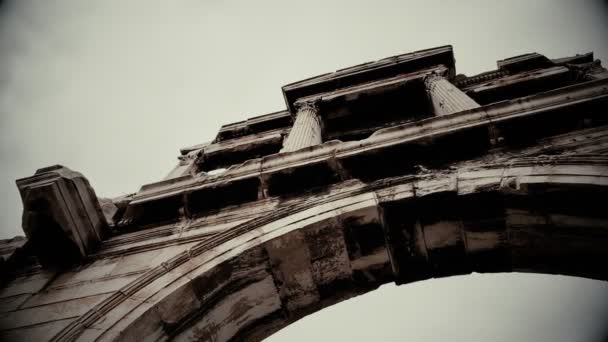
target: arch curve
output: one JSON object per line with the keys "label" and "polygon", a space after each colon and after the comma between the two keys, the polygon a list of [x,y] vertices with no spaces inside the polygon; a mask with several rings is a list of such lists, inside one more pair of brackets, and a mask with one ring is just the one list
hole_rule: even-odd
{"label": "arch curve", "polygon": [[248,222],[225,233],[214,242],[206,241],[156,267],[97,306],[63,331],[59,338],[91,340],[127,340],[145,338],[151,340],[260,340],[294,321],[320,309],[394,281],[399,284],[431,278],[481,272],[529,272],[559,274],[608,280],[608,213],[602,204],[608,192],[608,159],[601,157],[544,157],[540,156],[493,164],[485,163],[414,177],[399,177],[370,184],[350,183],[315,202],[305,202],[280,209],[270,217]]}

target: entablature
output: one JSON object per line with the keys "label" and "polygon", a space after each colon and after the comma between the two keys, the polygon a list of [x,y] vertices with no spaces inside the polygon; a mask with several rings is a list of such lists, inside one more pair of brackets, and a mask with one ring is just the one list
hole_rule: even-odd
{"label": "entablature", "polygon": [[252,134],[232,139],[219,141],[208,145],[201,149],[195,162],[197,167],[197,171],[210,171],[222,168],[227,168],[235,164],[240,164],[247,160],[258,158],[271,154],[278,153],[282,146],[284,137],[289,131],[289,127],[266,131],[256,134]]}
{"label": "entablature", "polygon": [[531,53],[513,57],[497,61],[498,69],[484,72],[479,74],[468,77],[464,75],[457,75],[454,81],[455,85],[462,89],[470,89],[482,83],[486,83],[503,78],[516,77],[520,73],[525,75],[543,70],[550,69],[561,66],[576,70],[578,65],[584,65],[593,62],[593,53],[589,52],[584,54],[554,59],[550,59],[538,53]]}
{"label": "entablature", "polygon": [[498,70],[505,71],[509,73],[514,73],[542,68],[550,67],[554,65],[552,61],[545,56],[535,52],[516,56],[510,57],[503,60],[498,60],[497,63]]}
{"label": "entablature", "polygon": [[[501,134],[503,143],[519,146],[553,134],[560,134],[584,125],[607,125],[607,120],[601,109],[608,99],[608,80],[599,80],[574,85],[531,96],[496,103],[444,116],[434,117],[377,131],[366,140],[345,142],[333,141],[287,153],[276,154],[252,160],[230,167],[225,173],[216,176],[202,175],[194,177],[186,177],[170,184],[154,185],[147,186],[137,193],[130,204],[132,211],[124,218],[129,222],[136,223],[138,219],[134,213],[138,211],[143,215],[160,207],[166,208],[168,217],[193,216],[229,205],[238,205],[269,196],[283,197],[295,192],[306,191],[351,178],[367,181],[415,170],[416,164],[432,167],[482,154],[493,148],[489,136],[496,133]],[[553,125],[546,125],[547,120],[551,121]]]}
{"label": "entablature", "polygon": [[450,45],[384,58],[374,62],[365,63],[360,65],[351,67],[286,85],[282,88],[287,107],[290,113],[295,113],[295,102],[302,98],[332,91],[336,89],[343,88],[393,77],[402,74],[410,73],[436,66],[443,65],[449,69],[450,79],[454,74],[454,58],[452,48]]}
{"label": "entablature", "polygon": [[234,123],[223,125],[213,142],[215,143],[252,134],[257,134],[268,131],[279,129],[288,128],[292,122],[290,114],[284,110],[250,118],[246,120]]}
{"label": "entablature", "polygon": [[360,140],[368,137],[380,128],[391,126],[432,116],[428,101],[424,83],[424,79],[431,74],[441,75],[447,77],[449,73],[448,67],[441,65],[437,66],[378,80],[336,89],[331,91],[304,97],[296,101],[296,106],[308,103],[314,103],[318,110],[318,114],[323,122],[325,141],[336,139],[341,141]]}
{"label": "entablature", "polygon": [[555,66],[547,68],[531,70],[510,75],[506,75],[486,82],[479,83],[466,87],[461,88],[465,93],[481,104],[487,104],[504,100],[507,100],[562,87],[572,84],[576,81],[576,73],[564,66]]}
{"label": "entablature", "polygon": [[[513,99],[566,86],[589,79],[602,78],[603,73],[598,76],[584,76],[596,70],[597,66],[590,67],[586,66],[593,57],[592,53],[552,60],[538,53],[526,54],[498,61],[499,69],[470,77],[462,75],[454,78],[454,65],[451,47],[445,46],[387,58],[363,64],[287,85],[282,88],[290,110],[272,113],[223,126],[216,138],[211,144],[195,146],[181,150],[183,156],[179,164],[167,179],[200,172],[225,169],[248,160],[262,157],[332,140],[355,141],[367,138],[380,129],[426,118],[435,115],[442,115],[500,101]],[[300,125],[302,133],[294,131],[294,139],[286,146],[286,139],[297,114],[291,110],[311,105],[315,114]],[[430,75],[440,75],[454,85],[445,82],[434,95],[423,82]],[[451,100],[451,93],[458,88],[464,91],[458,99]]]}

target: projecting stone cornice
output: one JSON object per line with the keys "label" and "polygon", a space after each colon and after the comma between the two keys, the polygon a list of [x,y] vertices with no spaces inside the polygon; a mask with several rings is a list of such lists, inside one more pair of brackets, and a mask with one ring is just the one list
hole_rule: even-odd
{"label": "projecting stone cornice", "polygon": [[266,131],[288,127],[291,122],[291,117],[289,112],[285,110],[280,111],[249,118],[246,120],[234,123],[223,125],[213,141],[215,143],[236,138],[242,137],[247,135],[261,133]]}
{"label": "projecting stone cornice", "polygon": [[[269,198],[239,205],[226,207],[216,213],[198,218],[183,218],[177,222],[151,226],[146,229],[140,229],[133,232],[123,232],[104,241],[98,250],[87,258],[92,259],[121,256],[173,246],[200,242],[222,231],[230,229],[256,217],[270,214],[280,206],[289,206],[301,200],[301,195],[290,199]],[[594,128],[584,129],[540,140],[534,146],[522,149],[504,148],[496,148],[490,153],[476,160],[470,160],[453,164],[450,169],[475,169],[481,166],[509,164],[515,166],[522,161],[529,161],[534,160],[544,165],[550,165],[556,156],[558,160],[563,156],[567,156],[570,163],[575,164],[584,164],[589,160],[595,160],[596,156],[608,152],[608,127],[601,126]],[[348,191],[362,188],[365,184],[354,179],[327,186],[328,194],[334,194],[338,191]],[[410,178],[425,176],[424,170],[418,169]],[[392,182],[400,182],[399,178],[392,178]],[[518,156],[517,161],[513,159],[514,154]],[[438,173],[446,172],[439,170]]]}
{"label": "projecting stone cornice", "polygon": [[[497,62],[498,67],[503,63],[503,68],[496,70],[489,71],[468,77],[464,75],[458,75],[454,83],[460,88],[470,88],[475,86],[480,83],[484,83],[511,75],[515,75],[518,73],[510,73],[504,66],[504,62],[511,60],[511,63],[515,65],[520,64],[523,62],[524,70],[543,69],[549,69],[557,66],[570,67],[593,63],[593,52],[562,58],[552,59],[550,60],[543,56],[537,53],[528,54]],[[535,60],[543,61],[543,63],[535,63]],[[527,65],[525,64],[532,62],[531,64]]]}
{"label": "projecting stone cornice", "polygon": [[433,74],[447,76],[449,71],[448,67],[441,65],[413,72],[402,74],[387,78],[363,83],[351,86],[344,87],[329,91],[300,98],[293,104],[296,106],[306,103],[312,103],[321,104],[341,99],[355,98],[365,94],[378,93],[382,93],[392,89],[398,88],[409,82],[423,80],[426,75]]}
{"label": "projecting stone cornice", "polygon": [[418,51],[386,58],[373,62],[366,63],[325,74],[283,86],[282,88],[288,111],[294,114],[295,110],[294,103],[301,98],[330,91],[337,88],[347,87],[359,84],[394,76],[400,74],[414,72],[434,66],[441,65],[445,65],[451,70],[452,75],[454,70],[454,58],[451,45]]}
{"label": "projecting stone cornice", "polygon": [[476,75],[468,77],[464,75],[458,75],[453,83],[460,88],[476,85],[476,84],[493,80],[509,75],[506,71],[495,70],[489,71]]}
{"label": "projecting stone cornice", "polygon": [[552,67],[525,72],[512,75],[506,75],[498,79],[461,88],[466,92],[470,91],[474,93],[482,92],[503,86],[514,84],[522,81],[535,80],[541,80],[549,77],[565,75],[571,71],[567,67],[561,66],[555,66],[557,67]]}
{"label": "projecting stone cornice", "polygon": [[519,97],[531,93],[536,93],[573,84],[577,77],[576,72],[565,66],[556,66],[547,68],[518,73],[513,75],[508,75],[495,79],[461,88],[465,93],[481,103],[488,103],[495,102],[509,98]]}
{"label": "projecting stone cornice", "polygon": [[195,162],[198,171],[208,171],[228,167],[235,164],[239,164],[247,160],[264,155],[278,152],[285,136],[290,132],[290,127],[283,128],[266,131],[259,133],[255,133],[227,140],[218,141],[207,145],[200,149]]}
{"label": "projecting stone cornice", "polygon": [[[173,182],[164,182],[146,185],[132,200],[130,207],[171,197],[187,197],[194,193],[204,190],[207,197],[198,197],[199,201],[214,201],[213,193],[233,185],[232,191],[238,191],[239,183],[245,184],[250,191],[261,184],[272,187],[272,181],[285,172],[291,174],[297,170],[316,165],[332,172],[336,172],[336,162],[347,168],[357,166],[353,162],[360,160],[372,152],[388,151],[395,146],[411,146],[417,148],[433,144],[447,138],[472,139],[476,141],[470,145],[473,151],[487,145],[487,134],[479,130],[491,127],[501,126],[515,139],[523,135],[529,138],[542,138],[542,128],[533,129],[534,118],[543,114],[556,112],[552,120],[576,120],[590,119],[584,115],[602,115],[585,111],[577,112],[572,109],[582,106],[586,108],[596,102],[608,99],[608,80],[597,80],[558,89],[532,96],[497,103],[440,117],[436,117],[380,130],[367,139],[347,142],[332,141],[293,152],[273,155],[247,161],[243,164],[231,167],[224,174],[213,177],[184,177]],[[424,161],[415,158],[432,158],[434,153],[442,153],[440,149],[432,153],[411,155],[407,157],[411,163],[416,164]],[[468,147],[464,143],[470,140],[461,140],[462,150],[466,151]],[[269,193],[273,196],[273,188]]]}

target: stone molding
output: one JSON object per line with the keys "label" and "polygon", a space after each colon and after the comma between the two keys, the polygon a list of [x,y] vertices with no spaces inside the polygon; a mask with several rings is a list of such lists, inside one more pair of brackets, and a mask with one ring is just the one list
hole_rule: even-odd
{"label": "stone molding", "polygon": [[562,88],[537,95],[515,100],[502,102],[468,110],[445,117],[436,117],[379,130],[362,143],[357,141],[340,143],[330,142],[297,152],[284,155],[279,154],[248,161],[240,165],[233,166],[220,176],[214,177],[199,177],[174,183],[169,186],[152,187],[144,191],[140,191],[134,198],[132,204],[136,204],[170,196],[174,196],[187,190],[195,190],[199,188],[212,187],[229,182],[261,175],[268,175],[284,168],[290,168],[302,164],[334,157],[339,160],[344,157],[402,143],[414,142],[418,139],[423,139],[434,134],[446,134],[455,133],[470,127],[507,122],[512,119],[527,117],[531,118],[548,110],[554,110],[564,107],[575,106],[590,101],[595,101],[608,97],[608,80],[599,80]]}

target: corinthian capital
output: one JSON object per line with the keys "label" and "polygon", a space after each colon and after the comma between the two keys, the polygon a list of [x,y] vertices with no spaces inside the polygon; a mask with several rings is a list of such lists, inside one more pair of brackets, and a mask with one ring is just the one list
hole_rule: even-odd
{"label": "corinthian capital", "polygon": [[319,113],[319,100],[307,100],[305,101],[298,101],[294,104],[297,111],[298,112],[308,110],[306,111],[311,111],[315,113]]}
{"label": "corinthian capital", "polygon": [[427,91],[431,91],[435,86],[436,82],[445,79],[445,75],[443,73],[439,73],[434,71],[428,74],[424,77],[424,81],[425,87]]}

